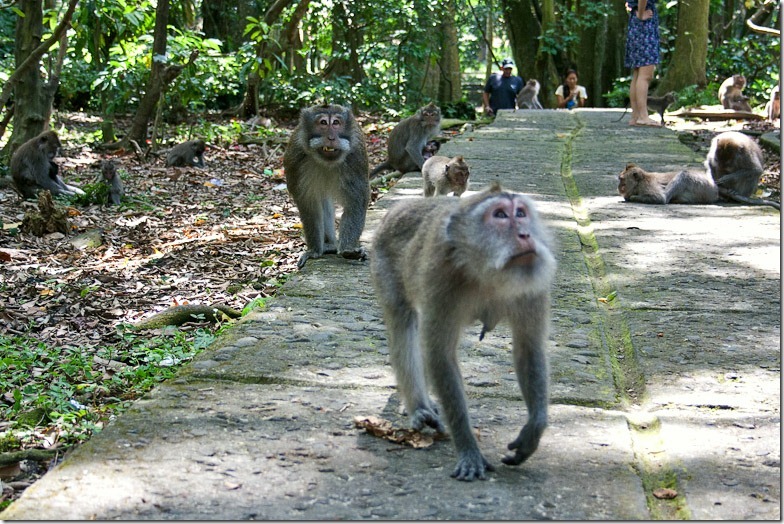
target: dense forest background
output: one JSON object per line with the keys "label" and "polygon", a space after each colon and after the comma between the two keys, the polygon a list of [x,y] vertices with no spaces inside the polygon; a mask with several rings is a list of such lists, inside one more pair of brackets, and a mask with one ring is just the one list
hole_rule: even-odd
{"label": "dense forest background", "polygon": [[[180,1],[72,0],[20,0],[0,6],[0,80],[5,84],[1,95],[0,138],[6,141],[4,157],[19,144],[47,128],[52,109],[93,112],[102,118],[102,142],[114,142],[118,133],[113,124],[116,115],[136,114],[129,129],[120,130],[121,137],[140,141],[148,139],[153,118],[175,124],[195,120],[215,112],[246,118],[259,114],[292,113],[321,99],[352,104],[354,108],[372,112],[406,113],[428,101],[437,100],[447,116],[456,116],[479,104],[482,83],[508,55],[517,63],[516,74],[541,81],[543,106],[554,107],[554,92],[566,68],[577,68],[592,107],[623,106],[631,73],[622,66],[627,15],[623,0],[377,0],[184,0]],[[780,37],[750,29],[750,24],[769,29],[779,27],[779,2],[768,0],[659,0],[663,59],[655,74],[654,92],[678,91],[680,105],[715,104],[718,85],[731,74],[745,74],[753,108],[763,106],[771,87],[779,81]]]}

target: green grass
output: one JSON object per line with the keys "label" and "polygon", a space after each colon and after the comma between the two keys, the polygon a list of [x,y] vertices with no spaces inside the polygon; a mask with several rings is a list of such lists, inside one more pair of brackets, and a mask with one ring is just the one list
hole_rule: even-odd
{"label": "green grass", "polygon": [[62,448],[87,439],[158,383],[173,376],[181,365],[189,361],[215,338],[215,334],[205,329],[186,331],[171,329],[159,334],[136,334],[119,325],[117,343],[111,346],[97,347],[53,347],[27,336],[0,336],[0,420],[5,423],[0,428],[0,453],[29,448],[50,447],[56,440]]}

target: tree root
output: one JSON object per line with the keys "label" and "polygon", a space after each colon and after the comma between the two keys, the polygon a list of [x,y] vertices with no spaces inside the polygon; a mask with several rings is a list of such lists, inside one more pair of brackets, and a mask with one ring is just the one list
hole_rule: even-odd
{"label": "tree root", "polygon": [[134,330],[155,329],[170,325],[178,326],[188,321],[194,320],[199,321],[218,322],[227,318],[232,319],[240,317],[242,313],[228,306],[219,304],[213,305],[188,304],[173,307],[153,315],[146,319],[141,321],[134,325]]}

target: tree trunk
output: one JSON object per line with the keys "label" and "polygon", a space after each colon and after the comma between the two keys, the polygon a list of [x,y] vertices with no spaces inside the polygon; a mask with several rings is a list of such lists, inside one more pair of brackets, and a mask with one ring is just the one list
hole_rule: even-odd
{"label": "tree trunk", "polygon": [[299,52],[302,48],[303,42],[300,36],[300,25],[302,20],[307,12],[311,0],[300,0],[283,33],[282,39],[286,47],[286,62],[289,69],[292,73],[306,73],[306,67],[305,60]]}
{"label": "tree trunk", "polygon": [[494,54],[491,46],[494,39],[494,30],[495,14],[493,0],[487,0],[487,13],[485,41],[483,47],[486,61],[485,78],[488,78],[495,70],[498,66],[493,61]]}
{"label": "tree trunk", "polygon": [[[78,0],[70,0],[67,11],[47,41],[41,43],[43,12],[41,0],[21,0],[18,4],[24,15],[17,20],[15,34],[15,70],[9,78],[0,95],[0,107],[5,106],[13,89],[14,103],[13,113],[14,123],[13,132],[3,152],[3,157],[10,157],[11,153],[20,145],[48,128],[50,119],[54,94],[59,84],[59,77],[67,42],[65,35]],[[57,57],[50,69],[46,83],[41,79],[39,69],[40,59],[48,50],[51,45],[59,39],[60,45]]]}
{"label": "tree trunk", "polygon": [[133,140],[141,145],[146,142],[148,123],[152,117],[163,87],[163,72],[166,66],[165,58],[167,46],[167,30],[169,7],[169,0],[159,0],[156,10],[156,16],[152,54],[152,63],[150,76],[148,80],[145,94],[141,99],[132,123],[127,139]]}
{"label": "tree trunk", "polygon": [[[541,85],[540,100],[545,107],[555,107],[557,101],[554,93],[560,80],[552,55],[544,51],[540,46],[537,51],[534,72]],[[547,33],[548,29],[556,29],[554,0],[541,0],[542,25],[541,30],[542,34]]]}
{"label": "tree trunk", "polygon": [[[501,0],[501,6],[513,56],[517,69],[515,73],[526,79],[535,78],[537,74],[535,58],[538,50],[538,38],[542,33],[542,26],[534,8],[534,0]],[[498,70],[499,63],[494,70]]]}
{"label": "tree trunk", "polygon": [[440,29],[441,39],[441,56],[439,62],[440,75],[438,99],[441,103],[458,102],[462,97],[461,73],[457,29],[455,23],[455,0],[448,0],[443,7]]}
{"label": "tree trunk", "polygon": [[677,31],[672,58],[665,76],[660,83],[656,92],[661,95],[669,91],[676,91],[693,84],[703,87],[707,84],[706,71],[708,31],[708,19],[710,0],[679,0]]}
{"label": "tree trunk", "polygon": [[[259,90],[262,78],[261,73],[261,68],[264,67],[265,59],[269,59],[268,53],[269,47],[268,39],[266,38],[257,43],[256,52],[256,63],[248,75],[246,86],[246,90],[243,101],[240,106],[239,116],[243,118],[249,118],[258,114],[259,102]],[[277,21],[283,11],[293,0],[275,0],[265,13],[263,21],[268,27]]]}

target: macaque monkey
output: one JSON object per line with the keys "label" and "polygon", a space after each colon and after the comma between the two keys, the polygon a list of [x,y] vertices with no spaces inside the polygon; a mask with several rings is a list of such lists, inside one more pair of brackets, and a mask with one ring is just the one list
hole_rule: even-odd
{"label": "macaque monkey", "polygon": [[648,109],[657,112],[660,116],[662,126],[665,126],[664,114],[668,107],[676,101],[676,97],[674,92],[669,92],[660,97],[650,96],[647,99],[647,105]]}
{"label": "macaque monkey", "polygon": [[466,191],[470,174],[469,167],[465,162],[462,156],[457,156],[451,159],[443,156],[434,156],[426,160],[423,166],[422,171],[424,187],[424,197],[430,197],[436,195],[445,195],[452,191],[458,197]]}
{"label": "macaque monkey", "polygon": [[435,155],[436,155],[440,148],[441,144],[436,140],[429,140],[425,145],[422,150],[422,157],[426,160]]}
{"label": "macaque monkey", "polygon": [[166,167],[174,166],[178,167],[193,166],[197,166],[201,168],[205,167],[203,156],[206,149],[206,144],[204,140],[199,139],[195,139],[174,146],[168,153],[166,159]]}
{"label": "macaque monkey", "polygon": [[538,95],[540,90],[540,83],[535,79],[529,79],[525,86],[517,95],[517,105],[519,109],[543,109],[543,107],[538,99]]}
{"label": "macaque monkey", "polygon": [[765,108],[765,112],[769,121],[771,122],[775,122],[779,120],[781,115],[780,106],[780,88],[778,84],[772,88],[769,96],[769,100]]}
{"label": "macaque monkey", "polygon": [[420,430],[427,425],[441,433],[445,429],[438,410],[428,391],[430,383],[438,399],[458,455],[457,465],[450,476],[467,481],[485,478],[486,472],[494,469],[481,453],[470,423],[457,356],[462,329],[477,319],[483,324],[481,337],[505,319],[511,327],[513,361],[528,413],[527,423],[508,447],[515,454],[502,459],[505,464],[518,465],[533,454],[547,425],[549,375],[546,349],[550,319],[550,288],[556,269],[549,233],[537,215],[532,200],[522,194],[506,192],[496,183],[485,190],[465,198],[414,199],[401,202],[388,211],[376,232],[371,260],[371,274],[387,328],[390,359],[396,375],[397,385],[414,429]]}
{"label": "macaque monkey", "polygon": [[706,172],[686,171],[661,173],[657,172],[649,172],[630,162],[619,175],[618,191],[626,201],[647,204],[711,204],[717,202],[719,198],[718,188],[711,177]]}
{"label": "macaque monkey", "polygon": [[743,90],[746,85],[746,78],[742,75],[734,75],[725,80],[721,85],[718,92],[718,97],[724,109],[730,109],[736,111],[744,111],[751,112],[751,108],[748,102],[748,98],[743,95]]}
{"label": "macaque monkey", "polygon": [[780,205],[775,202],[750,197],[756,193],[763,170],[764,161],[762,151],[756,142],[745,134],[733,131],[728,131],[715,136],[712,141],[705,163],[707,170],[718,186],[720,196],[726,199],[753,205],[769,205],[780,210]]}
{"label": "macaque monkey", "polygon": [[388,141],[388,159],[370,172],[371,177],[384,170],[396,170],[402,173],[414,171],[420,171],[425,160],[422,153],[423,148],[429,140],[440,132],[441,113],[440,109],[433,102],[421,108],[413,115],[399,122],[397,126],[391,131]]}
{"label": "macaque monkey", "polygon": [[[303,109],[300,114],[299,122],[292,134],[285,152],[283,163],[288,190],[299,211],[308,250],[299,258],[298,267],[303,268],[308,259],[320,257],[326,253],[335,253],[347,259],[366,259],[365,250],[360,246],[359,239],[365,224],[366,213],[370,198],[370,188],[368,176],[368,161],[364,135],[351,110],[338,105],[323,105]],[[340,222],[338,240],[336,244],[334,199],[342,206],[343,212]]]}
{"label": "macaque monkey", "polygon": [[[647,105],[648,109],[656,112],[660,115],[661,121],[661,125],[665,126],[664,114],[668,107],[676,101],[676,96],[674,92],[667,92],[664,96],[658,97],[649,95],[647,98]],[[627,113],[629,108],[630,101],[627,97],[624,112],[615,122],[620,122]]]}
{"label": "macaque monkey", "polygon": [[114,162],[110,160],[103,160],[101,163],[101,173],[104,180],[109,186],[109,190],[108,205],[120,205],[122,196],[124,195],[124,188]]}
{"label": "macaque monkey", "polygon": [[13,154],[10,163],[10,171],[15,187],[22,197],[26,199],[35,199],[40,190],[45,189],[49,190],[52,195],[63,195],[70,196],[86,194],[81,189],[75,186],[66,184],[59,175],[59,167],[53,160],[57,155],[61,146],[58,135],[53,131],[46,131],[21,145]]}

